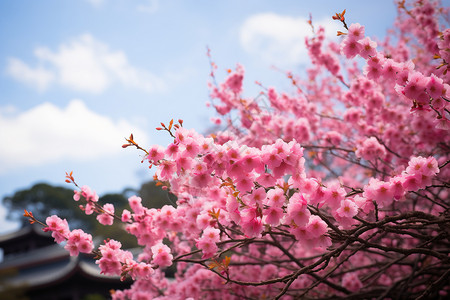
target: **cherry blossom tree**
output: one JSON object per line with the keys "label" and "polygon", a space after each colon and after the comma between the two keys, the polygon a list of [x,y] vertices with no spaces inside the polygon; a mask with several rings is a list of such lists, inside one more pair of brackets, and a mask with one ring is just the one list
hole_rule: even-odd
{"label": "cherry blossom tree", "polygon": [[[130,210],[116,211],[112,204],[99,205],[96,193],[87,186],[78,186],[72,173],[67,174],[67,181],[76,185],[74,198],[87,215],[94,215],[103,226],[121,222],[142,247],[140,254],[135,256],[111,238],[95,249],[90,235],[78,229],[70,230],[65,220],[53,215],[40,224],[73,255],[94,252],[102,273],[132,277],[135,281],[130,289],[113,293],[113,299],[366,299],[424,299],[449,297],[450,288],[450,133],[449,95],[450,29],[445,27],[449,11],[437,1],[426,0],[398,2],[398,16],[393,30],[384,41],[365,36],[364,25],[346,23],[345,10],[329,20],[342,23],[341,43],[326,41],[324,29],[309,23],[315,35],[305,41],[312,63],[304,79],[287,71],[287,80],[292,83],[292,91],[284,92],[261,85],[261,93],[255,97],[243,97],[244,66],[239,65],[228,73],[221,84],[216,83],[216,65],[211,61],[210,105],[220,116],[214,121],[226,128],[206,136],[186,128],[181,120],[164,123],[157,129],[171,136],[174,141],[166,146],[142,147],[130,135],[123,147],[134,147],[143,153],[161,186],[177,197],[176,207],[167,205],[159,209],[143,207],[140,197],[129,197]],[[166,278],[163,270],[173,264],[176,268],[175,278]],[[25,215],[32,222],[41,222],[26,210]]]}

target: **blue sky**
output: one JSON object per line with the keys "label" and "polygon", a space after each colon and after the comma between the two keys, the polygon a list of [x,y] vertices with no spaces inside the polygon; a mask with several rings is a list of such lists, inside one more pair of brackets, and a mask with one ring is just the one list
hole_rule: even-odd
{"label": "blue sky", "polygon": [[[332,38],[340,25],[330,17],[345,8],[348,23],[358,22],[366,26],[366,34],[370,36],[384,36],[394,19],[396,12],[392,1],[368,1],[232,0],[228,1],[194,0],[179,1],[175,0],[49,0],[31,1],[0,1],[0,197],[13,194],[16,190],[28,188],[39,181],[64,186],[64,172],[73,170],[78,183],[89,185],[101,194],[108,192],[120,192],[126,187],[139,187],[142,182],[151,179],[151,173],[141,162],[140,153],[132,148],[121,149],[124,139],[132,132],[138,142],[147,147],[153,144],[166,145],[170,140],[166,134],[154,130],[161,121],[182,118],[186,127],[195,129],[201,132],[211,126],[210,119],[215,113],[204,105],[209,101],[207,85],[210,69],[206,51],[207,45],[211,50],[213,59],[219,67],[216,73],[219,79],[224,78],[227,69],[241,62],[246,70],[245,88],[247,96],[256,95],[258,88],[254,83],[256,79],[266,85],[289,90],[289,84],[281,73],[273,70],[272,66],[300,73],[309,60],[303,46],[304,36],[311,33],[306,21],[312,13],[314,25],[324,24]],[[5,221],[5,210],[0,207],[0,233],[13,230],[16,225]]]}

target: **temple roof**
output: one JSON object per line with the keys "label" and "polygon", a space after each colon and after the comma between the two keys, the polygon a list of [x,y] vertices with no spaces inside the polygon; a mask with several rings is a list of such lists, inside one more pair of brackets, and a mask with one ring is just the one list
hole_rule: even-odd
{"label": "temple roof", "polygon": [[49,232],[45,232],[42,230],[42,226],[38,225],[30,225],[13,232],[1,235],[0,236],[0,247],[1,249],[4,245],[9,244],[19,239],[21,239],[28,236],[35,235],[45,237],[52,238],[50,233]]}
{"label": "temple roof", "polygon": [[[68,259],[47,264],[18,270],[18,275],[8,278],[3,284],[18,286],[25,286],[28,288],[34,288],[43,286],[56,284],[66,280],[73,276],[75,273],[95,281],[116,281],[121,278],[118,276],[109,276],[100,274],[100,270],[96,264],[91,262],[85,261],[79,257],[69,257]],[[0,265],[0,270],[3,269],[3,265]]]}
{"label": "temple roof", "polygon": [[7,286],[23,286],[29,289],[39,288],[47,286],[53,286],[71,278],[76,275],[97,282],[117,282],[121,276],[108,276],[100,273],[100,269],[93,259],[93,255],[89,255],[81,254],[75,257],[71,257],[68,251],[64,249],[62,245],[56,244],[48,233],[42,232],[41,227],[33,226],[29,226],[12,233],[0,236],[0,248],[7,249],[6,253],[8,254],[0,264],[0,274],[4,274],[11,270],[12,275],[2,279],[2,284],[0,284],[0,291]]}

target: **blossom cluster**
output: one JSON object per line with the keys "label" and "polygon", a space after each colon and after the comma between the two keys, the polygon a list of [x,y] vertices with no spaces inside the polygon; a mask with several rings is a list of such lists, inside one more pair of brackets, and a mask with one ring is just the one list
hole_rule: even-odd
{"label": "blossom cluster", "polygon": [[[410,60],[403,62],[399,62],[390,58],[386,58],[385,54],[377,51],[377,43],[373,41],[368,37],[364,37],[364,26],[357,23],[350,25],[347,36],[343,41],[341,45],[341,51],[348,58],[352,58],[358,55],[367,61],[364,71],[367,78],[376,82],[382,81],[395,83],[394,87],[399,97],[403,98],[411,102],[413,109],[425,110],[429,110],[433,109],[436,113],[435,127],[441,129],[450,130],[450,117],[448,113],[448,102],[443,99],[450,99],[450,86],[448,82],[449,77],[444,74],[430,74],[429,76],[415,69],[414,63]],[[443,38],[437,42],[438,39],[428,45],[431,54],[437,54],[448,59],[448,49],[450,48],[449,29],[446,29],[442,34]],[[423,27],[428,31],[431,27],[432,34],[426,36],[436,36],[438,31],[433,25]],[[427,9],[432,13],[434,10],[432,7]],[[420,7],[426,11],[423,6],[431,5],[428,3]]]}
{"label": "blossom cluster", "polygon": [[55,215],[52,215],[46,219],[46,224],[47,226],[42,229],[46,232],[52,232],[52,236],[57,243],[67,242],[64,248],[69,251],[71,256],[76,256],[80,253],[91,253],[94,247],[92,236],[80,229],[77,229],[70,231],[67,220],[65,218],[64,220]]}
{"label": "blossom cluster", "polygon": [[[280,92],[269,86],[256,97],[244,97],[244,66],[229,71],[221,84],[210,83],[212,106],[218,113],[226,128],[208,136],[186,128],[181,120],[156,128],[167,132],[174,140],[166,146],[154,145],[144,150],[130,137],[124,147],[133,146],[145,152],[144,159],[155,172],[155,179],[176,198],[176,206],[166,205],[159,209],[145,207],[139,195],[128,198],[129,208],[118,213],[112,204],[99,204],[97,194],[85,185],[74,192],[74,199],[87,214],[95,214],[100,224],[109,225],[119,219],[141,247],[138,255],[123,249],[119,241],[107,240],[97,249],[98,265],[103,273],[132,277],[136,281],[129,290],[116,292],[112,299],[197,299],[314,298],[351,297],[355,299],[376,297],[411,298],[448,295],[450,288],[444,281],[448,276],[448,228],[450,220],[448,196],[450,127],[449,105],[450,91],[448,72],[450,31],[439,26],[439,14],[445,11],[436,0],[411,1],[412,8],[400,0],[396,46],[389,40],[376,42],[365,34],[365,27],[357,23],[346,25],[344,11],[332,18],[341,22],[347,32],[338,32],[342,37],[340,44],[326,41],[324,28],[313,28],[314,36],[305,41],[313,65],[306,70],[306,79],[286,72],[294,92]],[[70,231],[65,220],[52,216],[47,219],[46,231],[51,231],[57,243],[67,241],[66,248],[72,255],[93,250],[92,237],[79,230]],[[162,270],[173,265],[177,268],[175,278],[168,281]],[[418,51],[411,34],[424,50]],[[216,80],[214,64],[211,75]]]}

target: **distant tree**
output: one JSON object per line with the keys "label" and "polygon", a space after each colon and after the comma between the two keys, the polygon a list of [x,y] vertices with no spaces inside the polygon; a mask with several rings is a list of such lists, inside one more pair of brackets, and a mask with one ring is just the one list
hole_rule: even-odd
{"label": "distant tree", "polygon": [[86,295],[86,296],[81,299],[83,300],[104,300],[106,299],[103,295],[99,294],[90,294]]}
{"label": "distant tree", "polygon": [[9,277],[16,276],[18,272],[17,269],[4,269],[0,271],[0,299],[5,300],[29,300],[29,299],[25,294],[25,293],[27,286],[25,285],[11,285],[5,284],[5,283],[4,279]]}
{"label": "distant tree", "polygon": [[[27,220],[22,217],[24,208],[31,210],[35,216],[44,219],[49,216],[56,214],[63,218],[68,220],[71,228],[82,228],[86,230],[95,230],[95,233],[102,236],[105,229],[96,226],[97,222],[94,215],[89,216],[79,209],[73,209],[74,202],[73,198],[74,190],[58,186],[54,186],[46,183],[38,183],[29,188],[20,190],[16,192],[11,196],[4,197],[2,201],[9,213],[7,219],[13,221],[19,221],[22,227],[28,224]],[[99,203],[112,203],[117,209],[123,209],[127,207],[128,203],[127,199],[123,194],[117,193],[110,193],[99,197]]]}
{"label": "distant tree", "polygon": [[144,183],[141,187],[136,193],[142,198],[142,204],[150,208],[161,208],[166,205],[176,206],[177,197],[165,190],[161,186],[157,186],[157,182],[153,181],[148,182]]}
{"label": "distant tree", "polygon": [[[38,183],[29,188],[20,190],[16,192],[11,196],[3,197],[3,203],[9,212],[7,219],[13,221],[19,221],[22,227],[26,226],[28,222],[23,216],[23,212],[24,208],[32,211],[37,218],[45,220],[48,216],[56,214],[68,221],[71,228],[81,228],[91,232],[100,239],[104,239],[108,238],[120,240],[125,248],[132,248],[137,246],[136,238],[128,234],[122,224],[116,222],[111,226],[101,226],[97,221],[94,215],[87,216],[81,209],[73,209],[73,189],[70,189],[45,183]],[[173,205],[177,198],[164,190],[153,181],[144,183],[138,190],[131,190],[142,197],[144,203],[147,207],[160,208],[165,205]],[[99,203],[103,204],[108,203],[112,203],[117,210],[130,209],[127,199],[131,189],[127,188],[121,193],[109,193],[99,197]]]}
{"label": "distant tree", "polygon": [[22,217],[24,209],[32,210],[35,216],[44,219],[50,215],[57,214],[63,218],[67,219],[72,228],[82,228],[87,230],[93,228],[95,223],[95,218],[88,216],[79,209],[73,209],[74,202],[73,199],[73,189],[64,188],[43,183],[37,183],[30,188],[19,190],[11,196],[4,197],[2,201],[4,206],[8,209],[7,219],[13,221],[19,221],[22,227],[27,225],[28,221]]}
{"label": "distant tree", "polygon": [[129,207],[127,198],[124,194],[125,192],[123,193],[109,193],[99,197],[99,202],[103,204],[107,203],[111,203],[112,204],[118,209],[123,209]]}

